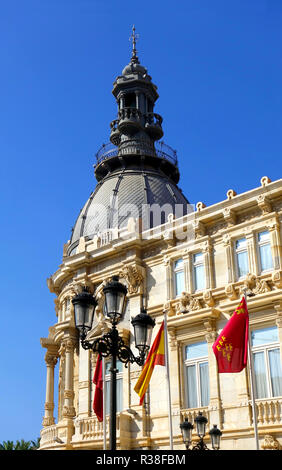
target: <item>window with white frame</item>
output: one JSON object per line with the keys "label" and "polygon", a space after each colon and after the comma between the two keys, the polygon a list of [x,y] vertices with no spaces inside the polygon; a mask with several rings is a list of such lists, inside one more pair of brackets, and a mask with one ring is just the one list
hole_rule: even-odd
{"label": "window with white frame", "polygon": [[200,342],[198,343],[190,344],[185,347],[185,357],[184,361],[185,367],[185,386],[186,404],[187,408],[197,408],[209,405],[209,381],[208,358],[208,348],[206,342]]}
{"label": "window with white frame", "polygon": [[278,338],[278,332],[277,327],[270,327],[252,331],[251,335],[253,360],[256,390],[256,398],[268,398],[282,396],[282,370],[280,352],[280,346]]}
{"label": "window with white frame", "polygon": [[238,279],[244,277],[248,274],[249,270],[249,264],[247,246],[247,242],[246,238],[241,238],[236,240],[235,245],[236,265],[237,275]]}
{"label": "window with white frame", "polygon": [[183,259],[179,259],[174,262],[174,277],[175,291],[175,295],[177,296],[181,295],[182,292],[185,291],[184,274],[184,266]]}
{"label": "window with white frame", "polygon": [[194,291],[202,290],[205,289],[206,285],[205,275],[204,256],[202,252],[197,253],[193,254],[193,277]]}
{"label": "window with white frame", "polygon": [[257,238],[259,255],[259,260],[260,268],[261,272],[266,271],[273,269],[273,264],[271,250],[270,239],[270,235],[268,231],[262,231],[257,234]]}
{"label": "window with white frame", "polygon": [[[118,371],[116,376],[117,380],[116,387],[117,385],[117,399],[116,403],[117,407],[117,412],[121,412],[123,409],[123,380],[122,375],[123,369],[123,365],[121,361],[117,360],[117,367],[116,367]],[[107,361],[105,364],[105,396],[106,414],[107,416],[110,412],[110,386],[111,376],[110,371],[111,365],[111,361]]]}

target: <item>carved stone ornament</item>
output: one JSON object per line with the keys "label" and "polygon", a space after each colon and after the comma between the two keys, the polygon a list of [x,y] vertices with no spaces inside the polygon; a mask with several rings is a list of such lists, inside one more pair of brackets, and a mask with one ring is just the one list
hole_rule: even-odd
{"label": "carved stone ornament", "polygon": [[184,313],[191,311],[199,310],[203,307],[202,306],[199,299],[196,298],[192,295],[186,292],[182,292],[181,296],[179,299],[179,301],[176,306],[176,310],[177,314]]}
{"label": "carved stone ornament", "polygon": [[163,308],[163,313],[166,313],[168,317],[173,316],[175,315],[175,312],[173,308],[172,303],[171,301],[168,301],[164,303]]}
{"label": "carved stone ornament", "polygon": [[234,198],[237,194],[235,190],[231,189],[227,191],[227,199],[229,200]]}
{"label": "carved stone ornament", "polygon": [[280,289],[281,287],[282,289],[282,270],[276,270],[278,271],[274,271],[272,275],[272,280],[276,287]]}
{"label": "carved stone ornament", "polygon": [[236,215],[234,211],[234,210],[231,209],[227,207],[223,209],[223,214],[224,218],[228,225],[229,226],[234,226],[232,225],[236,224]]}
{"label": "carved stone ornament", "polygon": [[207,306],[212,307],[215,305],[215,301],[213,297],[212,292],[211,290],[208,290],[203,293],[203,300]]}
{"label": "carved stone ornament", "polygon": [[262,444],[261,443],[261,448],[264,450],[281,450],[282,447],[278,440],[273,436],[269,434],[268,434],[264,436],[264,440]]}
{"label": "carved stone ornament", "polygon": [[264,186],[265,186],[271,182],[271,179],[266,176],[265,176],[261,178],[261,185]]}
{"label": "carved stone ornament", "polygon": [[236,300],[238,296],[234,285],[233,283],[232,283],[225,286],[225,292],[227,297],[231,300]]}
{"label": "carved stone ornament", "polygon": [[200,201],[200,203],[199,201],[196,205],[196,211],[199,212],[205,208],[206,206],[206,204]]}
{"label": "carved stone ornament", "polygon": [[69,289],[71,289],[73,295],[76,295],[82,292],[84,287],[87,287],[89,291],[89,292],[93,294],[94,290],[94,286],[92,282],[87,279],[82,279],[80,280],[73,280],[68,286]]}
{"label": "carved stone ornament", "polygon": [[196,219],[197,220],[192,221],[192,224],[196,239],[197,238],[201,238],[199,237],[205,236],[206,232],[206,229],[203,223],[200,221]]}
{"label": "carved stone ornament", "polygon": [[262,280],[256,277],[254,274],[248,273],[245,280],[243,285],[240,289],[240,293],[243,293],[245,289],[247,289],[247,293],[260,294],[268,292],[272,290],[271,287],[266,280]]}
{"label": "carved stone ornament", "polygon": [[262,194],[257,197],[257,203],[261,210],[262,210],[262,214],[264,215],[272,211],[272,206],[269,200],[266,195]]}
{"label": "carved stone ornament", "polygon": [[125,265],[119,273],[119,276],[127,281],[128,285],[128,290],[129,294],[133,294],[137,293],[142,284],[144,280],[144,276],[143,275],[142,270],[140,267],[129,265]]}

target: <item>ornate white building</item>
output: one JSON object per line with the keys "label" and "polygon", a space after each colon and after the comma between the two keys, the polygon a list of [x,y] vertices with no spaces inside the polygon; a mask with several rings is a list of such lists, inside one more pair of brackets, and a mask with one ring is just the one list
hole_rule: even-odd
{"label": "ornate white building", "polygon": [[[46,349],[45,359],[47,370],[45,411],[41,433],[41,449],[103,449],[103,424],[98,421],[92,407],[94,393],[93,376],[97,356],[81,348],[74,322],[72,298],[86,285],[98,301],[94,326],[88,337],[97,338],[110,329],[103,315],[103,283],[116,274],[128,289],[126,315],[118,327],[123,338],[133,349],[131,320],[143,306],[156,321],[153,336],[157,333],[165,310],[168,318],[169,354],[174,449],[184,449],[179,426],[186,416],[191,422],[200,410],[207,418],[209,427],[216,423],[222,432],[221,449],[255,449],[248,369],[236,374],[218,374],[212,345],[239,302],[245,287],[254,294],[248,301],[256,386],[256,402],[260,448],[279,448],[282,443],[282,383],[281,360],[282,326],[282,255],[281,247],[282,179],[272,182],[264,175],[257,187],[241,195],[229,190],[225,199],[209,207],[200,201],[195,207],[191,206],[177,185],[179,178],[176,152],[158,140],[163,136],[161,115],[154,113],[154,104],[158,97],[157,90],[146,69],[140,64],[133,44],[132,59],[114,83],[113,93],[118,103],[118,118],[111,123],[111,143],[98,151],[95,172],[97,186],[78,216],[69,242],[64,245],[62,264],[48,280],[49,291],[56,294],[55,304],[56,320],[50,328],[48,338],[41,338],[42,347]],[[140,406],[134,387],[141,370],[136,364],[126,368],[119,362],[117,436],[119,449],[169,449],[167,391],[164,366],[155,368],[144,404]],[[58,414],[54,417],[54,380],[55,366],[58,374]],[[106,369],[106,392],[109,383]],[[198,440],[195,432],[192,439]]]}

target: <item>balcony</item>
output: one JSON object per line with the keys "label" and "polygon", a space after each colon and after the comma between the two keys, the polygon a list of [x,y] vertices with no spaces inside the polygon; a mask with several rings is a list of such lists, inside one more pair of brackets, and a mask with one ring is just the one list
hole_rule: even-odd
{"label": "balcony", "polygon": [[125,131],[125,133],[130,135],[135,133],[139,130],[141,126],[141,122],[142,114],[137,108],[126,107],[119,110],[118,129],[121,133]]}
{"label": "balcony", "polygon": [[[155,142],[155,153],[154,158],[157,158],[168,161],[175,166],[178,166],[177,152],[169,146],[163,142]],[[96,166],[108,159],[118,156],[118,148],[110,142],[106,144],[103,144],[96,154]],[[143,146],[146,153],[147,147]],[[132,146],[134,148],[134,140]]]}
{"label": "balcony", "polygon": [[145,116],[145,127],[146,131],[150,136],[153,140],[158,140],[163,137],[162,122],[163,121],[162,117],[158,114],[151,112],[152,113],[147,113]]}

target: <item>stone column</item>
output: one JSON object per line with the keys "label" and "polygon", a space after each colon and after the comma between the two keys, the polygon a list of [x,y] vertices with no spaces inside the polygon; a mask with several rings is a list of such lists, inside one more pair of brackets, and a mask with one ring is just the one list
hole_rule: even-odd
{"label": "stone column", "polygon": [[165,257],[164,255],[163,263],[165,267],[166,277],[165,275],[166,283],[166,300],[170,300],[172,299],[174,295],[173,290],[173,286],[172,271],[171,262],[170,258],[166,255]]}
{"label": "stone column", "polygon": [[211,289],[215,287],[214,272],[213,262],[213,258],[212,254],[213,248],[209,241],[207,241],[204,246],[203,250],[204,258],[205,271],[206,281],[206,290]]}
{"label": "stone column", "polygon": [[74,355],[74,348],[76,344],[76,340],[70,336],[64,341],[65,345],[65,386],[64,395],[63,418],[72,418],[75,416],[74,399],[73,381]]}
{"label": "stone column", "polygon": [[247,248],[249,263],[249,272],[255,274],[256,276],[260,274],[259,269],[256,246],[255,236],[253,232],[250,232],[245,234],[246,239],[247,243]]}
{"label": "stone column", "polygon": [[232,249],[232,242],[230,236],[226,233],[223,237],[223,244],[225,248],[227,264],[227,284],[233,283],[237,280],[236,279],[234,268],[233,258]]}
{"label": "stone column", "polygon": [[58,353],[52,352],[48,349],[45,356],[45,360],[47,368],[46,387],[45,411],[43,422],[43,426],[50,426],[56,423],[53,415],[54,407],[54,369],[57,362],[58,357]]}
{"label": "stone column", "polygon": [[274,305],[274,307],[276,311],[277,316],[276,317],[276,323],[278,330],[278,335],[280,346],[280,351],[281,363],[282,361],[282,300],[278,300]]}
{"label": "stone column", "polygon": [[271,250],[272,254],[273,264],[273,270],[277,270],[281,269],[282,249],[280,239],[280,237],[279,222],[276,220],[271,223],[269,223],[267,227],[269,231],[270,235]]}

